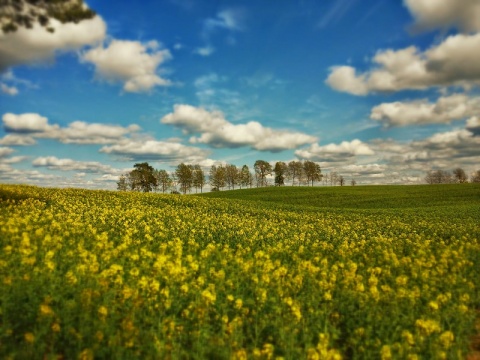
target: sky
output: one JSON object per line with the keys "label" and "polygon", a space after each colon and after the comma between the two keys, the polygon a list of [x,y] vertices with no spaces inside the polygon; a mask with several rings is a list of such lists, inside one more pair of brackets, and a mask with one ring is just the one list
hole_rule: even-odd
{"label": "sky", "polygon": [[276,161],[309,160],[319,164],[324,174],[336,172],[349,182],[352,178],[359,184],[423,184],[427,170],[452,170],[460,166],[469,175],[480,168],[480,2],[476,0],[283,0],[276,1],[146,0],[139,2],[90,0],[87,5],[97,13],[97,17],[74,24],[62,24],[52,19],[53,34],[37,24],[31,28],[0,34],[0,182],[45,186],[114,189],[120,175],[131,170],[135,163],[147,162],[155,168],[171,171],[180,163],[201,165],[207,171],[214,164],[248,165],[252,171],[256,160]]}

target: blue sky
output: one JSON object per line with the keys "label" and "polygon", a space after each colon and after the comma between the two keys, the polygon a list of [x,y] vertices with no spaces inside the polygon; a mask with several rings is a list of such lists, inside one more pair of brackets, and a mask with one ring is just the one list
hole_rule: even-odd
{"label": "blue sky", "polygon": [[157,169],[173,170],[180,162],[202,165],[208,172],[210,165],[224,163],[252,166],[257,159],[271,161],[311,160],[319,163],[324,173],[336,172],[361,184],[422,183],[427,169],[451,170],[460,166],[469,174],[480,169],[480,3],[475,0],[432,0],[212,1],[174,0],[133,2],[118,0],[113,7],[110,2],[91,0],[88,4],[98,16],[75,25],[50,22],[56,31],[52,34],[39,26],[0,35],[0,113],[3,125],[0,129],[0,182],[113,189],[119,175],[131,169],[134,163],[147,161]]}

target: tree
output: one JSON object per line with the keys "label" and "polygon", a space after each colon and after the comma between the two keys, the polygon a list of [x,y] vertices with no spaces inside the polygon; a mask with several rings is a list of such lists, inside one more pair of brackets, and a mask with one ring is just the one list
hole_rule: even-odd
{"label": "tree", "polygon": [[351,182],[351,186],[356,186],[356,184],[357,184],[355,179],[352,178]]}
{"label": "tree", "polygon": [[253,184],[253,177],[247,165],[243,165],[243,166],[240,173],[240,185],[242,186],[249,187],[251,188]]}
{"label": "tree", "polygon": [[308,161],[304,161],[303,166],[304,172],[306,177],[307,183],[311,183],[312,187],[315,181],[320,181],[322,178],[321,170],[319,165],[311,161],[306,160]]}
{"label": "tree", "polygon": [[126,191],[128,190],[127,177],[123,174],[119,177],[119,181],[117,183],[117,190],[122,191]]}
{"label": "tree", "polygon": [[285,185],[284,181],[286,177],[288,171],[288,167],[286,163],[284,162],[276,162],[276,163],[273,170],[275,174],[275,186],[281,186]]}
{"label": "tree", "polygon": [[338,176],[337,172],[331,172],[330,175],[330,182],[331,186],[335,186],[337,184],[338,180]]}
{"label": "tree", "polygon": [[453,171],[453,175],[456,183],[465,183],[469,181],[465,172],[462,168],[457,168]]}
{"label": "tree", "polygon": [[477,170],[476,172],[472,174],[471,178],[471,182],[474,183],[480,183],[480,170]]}
{"label": "tree", "polygon": [[132,190],[141,190],[144,192],[150,192],[153,188],[157,186],[157,180],[154,174],[154,168],[146,162],[144,163],[136,163],[133,170],[129,173],[129,179],[130,185]]}
{"label": "tree", "polygon": [[156,170],[154,173],[157,180],[157,183],[163,193],[164,193],[170,188],[172,184],[172,180],[166,170]]}
{"label": "tree", "polygon": [[206,180],[204,172],[200,165],[194,165],[193,168],[193,185],[197,191],[199,187],[202,193],[203,192],[203,188],[205,184]]}
{"label": "tree", "polygon": [[329,179],[329,174],[327,173],[325,173],[323,177],[323,185],[328,185]]}
{"label": "tree", "polygon": [[228,187],[228,189],[235,189],[235,185],[238,184],[239,180],[239,172],[238,168],[234,165],[230,164],[231,165],[226,165],[225,170],[225,180],[226,184]]}
{"label": "tree", "polygon": [[185,195],[188,190],[189,192],[193,184],[193,174],[192,167],[193,166],[182,163],[177,166],[175,172],[180,189]]}
{"label": "tree", "polygon": [[340,175],[338,179],[338,181],[340,185],[340,186],[344,186],[345,184],[345,179],[344,177]]}
{"label": "tree", "polygon": [[32,28],[35,23],[38,23],[49,31],[54,33],[54,28],[50,26],[50,20],[55,19],[63,23],[79,23],[80,21],[93,18],[97,13],[87,7],[82,0],[0,0],[0,16],[2,29],[4,33],[12,32],[16,31],[19,27]]}
{"label": "tree", "polygon": [[439,170],[435,170],[437,171],[429,171],[425,177],[425,181],[429,184],[445,184],[452,183],[453,181],[453,177],[451,173],[447,171]]}
{"label": "tree", "polygon": [[226,183],[225,178],[225,169],[222,165],[218,166],[212,165],[209,176],[209,181],[212,188],[212,192],[215,189],[219,191],[220,190],[225,187]]}
{"label": "tree", "polygon": [[300,179],[302,175],[303,170],[303,166],[301,162],[299,161],[290,161],[288,164],[288,176],[292,181],[292,187],[295,183],[295,179]]}
{"label": "tree", "polygon": [[257,186],[258,186],[262,187],[267,185],[267,181],[266,177],[272,173],[272,167],[267,161],[261,160],[257,160],[254,165],[254,168],[257,180]]}

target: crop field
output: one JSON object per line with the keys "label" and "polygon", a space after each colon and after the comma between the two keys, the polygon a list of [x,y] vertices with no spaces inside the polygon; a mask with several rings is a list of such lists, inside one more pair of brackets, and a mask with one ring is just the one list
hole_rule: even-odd
{"label": "crop field", "polygon": [[0,185],[0,359],[405,359],[465,359],[475,350],[480,301],[480,185],[466,185],[304,188],[271,188],[240,190],[185,196]]}

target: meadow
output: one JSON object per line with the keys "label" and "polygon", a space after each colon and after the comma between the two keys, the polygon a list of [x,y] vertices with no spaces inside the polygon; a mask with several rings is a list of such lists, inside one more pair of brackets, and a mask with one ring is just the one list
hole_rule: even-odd
{"label": "meadow", "polygon": [[293,188],[289,187],[227,191],[185,196],[0,185],[0,358],[23,359],[338,359],[465,359],[471,352],[480,303],[480,186],[475,184],[460,185]]}

